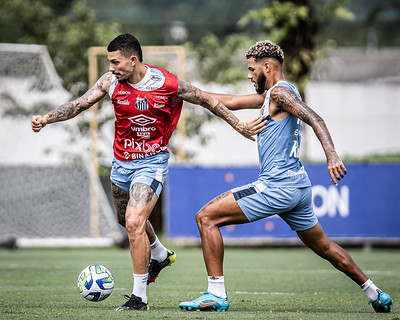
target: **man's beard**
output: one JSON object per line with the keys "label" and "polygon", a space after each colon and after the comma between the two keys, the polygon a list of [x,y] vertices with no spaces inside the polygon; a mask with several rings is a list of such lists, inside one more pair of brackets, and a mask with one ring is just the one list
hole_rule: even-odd
{"label": "man's beard", "polygon": [[257,80],[257,87],[256,92],[259,94],[263,94],[265,92],[266,84],[266,78],[264,74],[265,73],[260,73],[260,74]]}

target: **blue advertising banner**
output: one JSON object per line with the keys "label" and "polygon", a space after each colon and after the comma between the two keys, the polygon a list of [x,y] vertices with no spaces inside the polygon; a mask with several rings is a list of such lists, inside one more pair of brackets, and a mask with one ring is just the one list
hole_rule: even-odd
{"label": "blue advertising banner", "polygon": [[[335,187],[330,181],[326,165],[318,164],[306,164],[305,166],[313,185],[313,201],[315,213],[328,236],[340,238],[400,238],[400,164],[352,164],[346,165],[348,172],[347,176],[339,182],[339,186]],[[202,206],[220,194],[235,187],[243,185],[256,180],[258,176],[258,167],[207,168],[197,167],[187,167],[171,166],[164,194],[165,234],[170,238],[188,238],[199,237],[195,216]],[[255,222],[243,225],[228,226],[220,229],[225,238],[279,238],[296,237],[296,233],[292,231],[279,216],[275,216]]]}

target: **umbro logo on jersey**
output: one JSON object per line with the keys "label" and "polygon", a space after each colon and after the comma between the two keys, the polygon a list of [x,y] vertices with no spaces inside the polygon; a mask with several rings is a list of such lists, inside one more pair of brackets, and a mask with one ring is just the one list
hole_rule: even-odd
{"label": "umbro logo on jersey", "polygon": [[148,102],[147,98],[143,98],[137,97],[136,100],[135,104],[135,108],[141,111],[143,111],[148,110]]}
{"label": "umbro logo on jersey", "polygon": [[135,124],[144,127],[142,126],[147,126],[147,125],[155,123],[157,119],[155,118],[150,117],[143,115],[139,115],[137,116],[133,116],[135,117],[128,118],[131,122]]}

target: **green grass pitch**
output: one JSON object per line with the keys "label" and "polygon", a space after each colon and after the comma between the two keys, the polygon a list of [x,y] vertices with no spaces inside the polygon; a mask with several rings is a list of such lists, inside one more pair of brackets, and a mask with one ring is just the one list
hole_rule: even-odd
{"label": "green grass pitch", "polygon": [[[395,301],[392,314],[375,314],[366,297],[359,287],[320,258],[307,249],[299,248],[225,249],[225,272],[226,286],[231,306],[226,313],[208,312],[189,312],[178,309],[178,304],[182,301],[197,298],[207,287],[206,273],[200,248],[179,248],[171,244],[169,247],[177,252],[177,260],[175,264],[163,270],[156,282],[148,287],[148,295],[150,310],[146,312],[116,312],[112,309],[124,302],[123,294],[130,294],[132,289],[132,269],[128,250],[115,248],[109,249],[21,249],[12,251],[0,248],[0,319],[125,319],[129,318],[142,319],[232,319],[236,320],[251,319],[316,319],[352,320],[379,319],[400,320],[400,250],[379,250],[365,251],[354,249],[349,251],[353,258],[370,278],[380,287],[392,296]],[[96,263],[106,266],[114,276],[115,288],[111,296],[102,302],[88,302],[79,295],[76,285],[78,275],[87,265]]]}

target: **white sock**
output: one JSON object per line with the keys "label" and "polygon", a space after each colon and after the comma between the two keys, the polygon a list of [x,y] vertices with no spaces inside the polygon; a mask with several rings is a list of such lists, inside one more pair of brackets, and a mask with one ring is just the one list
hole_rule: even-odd
{"label": "white sock", "polygon": [[144,274],[133,274],[134,282],[132,294],[136,296],[141,298],[143,303],[147,303],[147,285],[148,273]]}
{"label": "white sock", "polygon": [[208,287],[207,291],[221,298],[225,298],[227,296],[226,293],[224,281],[224,276],[217,276],[219,277],[212,276],[208,276]]}
{"label": "white sock", "polygon": [[364,291],[368,298],[372,301],[376,300],[378,298],[378,294],[376,290],[378,289],[370,279],[368,279],[362,286],[361,284],[361,289]]}
{"label": "white sock", "polygon": [[167,250],[162,244],[159,240],[157,236],[156,235],[156,240],[150,246],[151,254],[151,258],[160,262],[166,259],[167,255]]}

